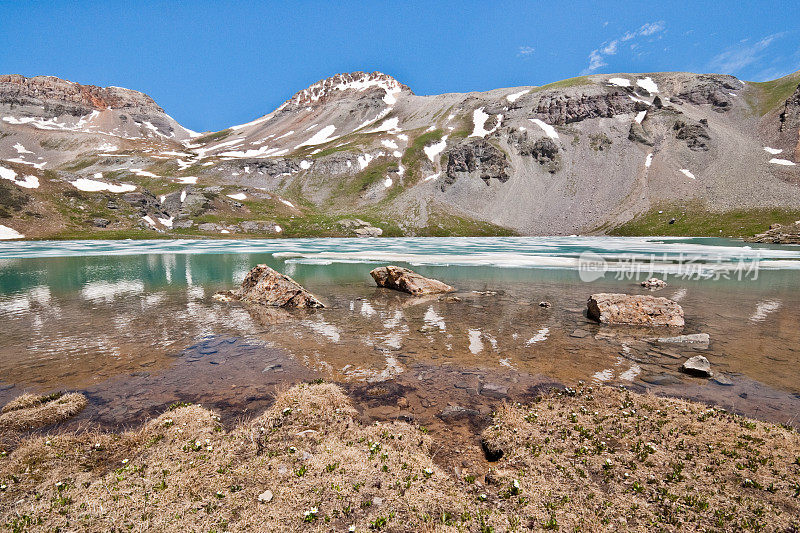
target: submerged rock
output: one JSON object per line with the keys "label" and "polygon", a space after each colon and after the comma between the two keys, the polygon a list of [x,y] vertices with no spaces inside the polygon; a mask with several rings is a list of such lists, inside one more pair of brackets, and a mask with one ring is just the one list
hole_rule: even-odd
{"label": "submerged rock", "polygon": [[700,333],[698,334],[682,335],[671,337],[663,337],[656,339],[660,343],[676,343],[693,344],[708,345],[710,341],[710,336],[706,333]]}
{"label": "submerged rock", "polygon": [[680,305],[673,301],[666,298],[649,296],[606,293],[599,293],[591,296],[587,303],[588,309],[587,313],[588,317],[605,324],[613,325],[617,324],[651,326],[665,326],[684,327],[684,312]]}
{"label": "submerged rock", "polygon": [[321,308],[325,306],[309,292],[291,278],[274,270],[266,265],[261,264],[251,269],[245,277],[240,288],[235,291],[223,291],[215,294],[214,299],[222,301],[229,301],[238,300],[246,302],[284,308]]}
{"label": "submerged rock", "polygon": [[679,378],[671,374],[663,372],[659,372],[661,373],[644,374],[639,377],[644,382],[649,384],[662,386],[677,385],[683,382]]}
{"label": "submerged rock", "polygon": [[712,373],[710,369],[710,362],[703,356],[698,355],[690,358],[684,362],[680,370],[688,374],[700,377],[711,377]]}
{"label": "submerged rock", "polygon": [[419,274],[409,269],[397,266],[389,265],[389,266],[376,268],[370,272],[370,274],[378,286],[392,289],[408,293],[414,295],[421,295],[451,292],[456,289],[440,281],[423,277]]}

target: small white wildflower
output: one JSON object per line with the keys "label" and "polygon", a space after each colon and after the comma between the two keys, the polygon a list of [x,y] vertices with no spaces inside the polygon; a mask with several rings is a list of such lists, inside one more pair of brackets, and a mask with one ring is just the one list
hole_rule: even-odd
{"label": "small white wildflower", "polygon": [[130,461],[127,459],[123,459],[122,462],[123,465],[128,463]]}

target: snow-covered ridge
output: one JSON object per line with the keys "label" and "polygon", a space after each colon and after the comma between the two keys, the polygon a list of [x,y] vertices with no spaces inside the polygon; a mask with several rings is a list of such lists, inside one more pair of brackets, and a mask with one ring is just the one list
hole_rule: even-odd
{"label": "snow-covered ridge", "polygon": [[315,103],[321,99],[338,91],[340,92],[351,90],[362,92],[374,88],[379,88],[385,90],[384,102],[388,105],[393,105],[396,101],[396,95],[405,90],[410,92],[409,88],[388,75],[378,72],[368,73],[360,72],[338,74],[320,81],[297,93],[290,99],[277,109],[281,110],[287,106],[303,106]]}

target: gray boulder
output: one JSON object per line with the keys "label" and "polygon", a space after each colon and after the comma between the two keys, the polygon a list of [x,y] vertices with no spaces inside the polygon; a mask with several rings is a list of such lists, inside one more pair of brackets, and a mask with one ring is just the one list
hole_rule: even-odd
{"label": "gray boulder", "polygon": [[704,356],[698,355],[690,358],[684,362],[680,370],[688,374],[700,377],[711,377],[712,375],[710,363]]}
{"label": "gray boulder", "polygon": [[376,268],[370,272],[370,274],[378,286],[392,289],[408,293],[416,296],[420,295],[453,292],[454,288],[440,281],[432,279],[426,278],[411,270],[401,267],[391,265],[389,266]]}

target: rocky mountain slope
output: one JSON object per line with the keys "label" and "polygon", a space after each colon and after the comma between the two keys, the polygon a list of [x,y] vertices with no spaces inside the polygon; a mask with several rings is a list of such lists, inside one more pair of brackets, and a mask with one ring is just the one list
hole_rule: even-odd
{"label": "rocky mountain slope", "polygon": [[0,238],[145,237],[163,235],[287,235],[434,235],[636,233],[743,234],[774,222],[789,223],[800,218],[800,78],[800,73],[767,83],[744,82],[731,76],[676,73],[597,75],[571,79],[539,87],[519,87],[481,92],[421,96],[386,74],[358,72],[333,76],[297,93],[276,110],[249,123],[202,135],[184,129],[147,96],[132,90],[81,85],[51,77],[0,76]]}

